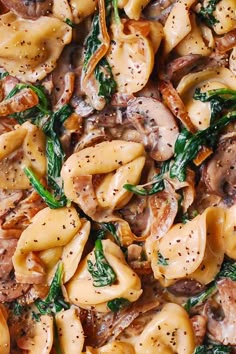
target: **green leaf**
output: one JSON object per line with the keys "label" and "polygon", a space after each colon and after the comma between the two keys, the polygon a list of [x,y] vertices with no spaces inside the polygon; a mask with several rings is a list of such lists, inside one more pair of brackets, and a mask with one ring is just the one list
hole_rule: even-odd
{"label": "green leaf", "polygon": [[74,29],[75,25],[69,18],[66,18],[64,22],[70,26],[72,29],[73,27]]}
{"label": "green leaf", "polygon": [[165,258],[164,257],[158,250],[157,254],[158,252],[158,260],[157,264],[159,265],[168,266],[169,264],[167,259]]}
{"label": "green leaf", "polygon": [[[153,180],[152,187],[148,189],[144,188],[146,186],[137,186],[129,184],[127,184],[123,185],[123,188],[137,195],[145,196],[149,196],[161,191],[164,190],[165,186],[164,182],[165,174],[169,171],[171,160],[169,160],[162,163],[161,169],[159,173],[153,177]],[[150,185],[150,183],[147,184]]]}
{"label": "green leaf", "polygon": [[0,72],[0,80],[1,80],[7,76],[9,76],[9,72],[5,71],[6,72]]}
{"label": "green leaf", "polygon": [[45,300],[38,299],[34,302],[37,308],[41,314],[52,314],[60,311],[63,309],[67,309],[69,308],[69,304],[65,302],[62,294],[61,283],[62,285],[63,268],[63,264],[59,263],[51,284],[50,287],[49,292]]}
{"label": "green leaf", "polygon": [[23,313],[25,307],[22,305],[17,301],[17,300],[12,303],[12,308],[14,315],[19,316],[21,316]]}
{"label": "green leaf", "polygon": [[197,14],[201,20],[203,20],[208,26],[212,27],[217,23],[219,23],[218,19],[215,18],[213,14],[213,13],[216,9],[216,5],[222,0],[209,0],[209,1],[206,7],[205,8],[202,4],[200,11]]}
{"label": "green leaf", "polygon": [[236,108],[236,92],[235,90],[227,89],[226,88],[210,90],[202,93],[199,88],[197,88],[193,97],[195,100],[199,100],[203,102],[210,102],[211,110],[211,123],[215,121],[219,116],[222,112],[224,110],[232,110]]}
{"label": "green leaf", "polygon": [[59,200],[54,197],[40,182],[36,176],[30,168],[26,167],[25,169],[24,167],[24,172],[28,178],[32,186],[45,202],[51,209],[55,209],[60,208],[66,206],[67,202],[67,200],[65,196],[62,196]]}
{"label": "green leaf", "polygon": [[184,306],[185,310],[188,312],[194,307],[199,305],[205,302],[216,290],[216,284],[215,282],[211,282],[213,283],[205,290],[199,294],[195,296],[189,298]]}
{"label": "green leaf", "polygon": [[232,349],[231,347],[222,345],[220,344],[205,344],[207,345],[202,345],[197,347],[194,352],[193,354],[220,354],[231,353]]}
{"label": "green leaf", "polygon": [[222,266],[220,271],[217,275],[217,279],[226,278],[228,278],[232,280],[232,281],[236,281],[236,262],[232,263],[228,261],[225,261]]}
{"label": "green leaf", "polygon": [[[96,66],[94,71],[95,77],[99,85],[98,95],[104,97],[108,103],[112,95],[116,91],[117,85],[114,79],[111,68],[106,58],[104,56]],[[92,30],[86,40],[85,45],[84,65],[83,69],[86,74],[88,64],[91,58],[101,45],[102,43],[100,39],[100,26],[99,15],[97,12],[94,16],[92,24]],[[110,20],[111,10],[111,6],[112,2],[110,0],[106,2],[106,22],[108,26]],[[118,11],[118,7],[117,0],[114,0],[115,17],[119,16]]]}
{"label": "green leaf", "polygon": [[[180,142],[178,144],[178,137],[175,146],[177,145],[177,150],[175,151],[174,162],[170,169],[170,178],[178,178],[180,182],[184,181],[186,177],[186,169],[188,165],[196,156],[201,147],[205,145],[211,148],[214,148],[217,142],[218,136],[222,128],[229,124],[232,121],[236,120],[236,110],[228,113],[217,121],[213,123],[207,128],[204,130],[199,131],[195,134],[189,133],[189,136],[186,140],[185,144],[183,144],[183,139],[181,134]],[[180,146],[182,150],[181,153]]]}
{"label": "green leaf", "polygon": [[113,269],[109,264],[106,259],[103,252],[103,248],[101,240],[97,239],[95,242],[95,248],[94,252],[95,256],[95,264],[93,264],[89,259],[87,262],[88,270],[89,272],[92,276],[94,281],[93,282],[93,286],[96,287],[101,287],[109,285],[112,285],[116,280],[116,275]]}
{"label": "green leaf", "polygon": [[116,298],[116,299],[109,301],[108,300],[107,307],[113,312],[117,312],[125,307],[129,306],[130,302],[130,301],[124,298]]}
{"label": "green leaf", "polygon": [[103,223],[101,224],[102,228],[103,228],[107,231],[114,237],[115,241],[119,246],[121,245],[120,242],[119,236],[117,234],[116,229],[113,223],[109,222],[110,223]]}

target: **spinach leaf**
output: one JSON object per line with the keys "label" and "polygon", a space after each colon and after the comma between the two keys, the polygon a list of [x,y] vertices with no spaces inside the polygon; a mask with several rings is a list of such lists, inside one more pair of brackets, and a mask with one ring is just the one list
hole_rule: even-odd
{"label": "spinach leaf", "polygon": [[62,196],[63,192],[62,193],[62,188],[58,185],[57,180],[60,176],[62,166],[65,156],[59,138],[59,130],[62,123],[69,117],[72,112],[72,108],[68,105],[64,105],[60,110],[51,114],[50,119],[47,119],[42,125],[42,129],[47,137],[46,142],[47,169],[47,177],[48,185],[53,188],[56,196]]}
{"label": "spinach leaf", "polygon": [[74,29],[75,25],[69,18],[66,18],[64,22],[70,26],[72,29],[73,27]]}
{"label": "spinach leaf", "polygon": [[226,346],[219,344],[205,344],[207,345],[202,345],[197,347],[194,352],[193,354],[220,354],[231,353],[232,348],[228,346]]}
{"label": "spinach leaf", "polygon": [[213,283],[205,290],[199,294],[191,297],[188,299],[184,306],[185,310],[188,312],[194,307],[203,303],[215,292],[217,287],[215,282],[211,282]]}
{"label": "spinach leaf", "polygon": [[5,71],[4,72],[0,72],[0,80],[1,80],[10,74],[8,73],[10,72]]}
{"label": "spinach leaf", "polygon": [[[28,120],[33,124],[37,125],[46,135],[46,146],[47,168],[47,180],[49,187],[51,187],[54,192],[55,196],[60,198],[61,200],[60,204],[66,205],[66,199],[64,195],[62,186],[59,186],[58,181],[65,156],[59,139],[60,129],[64,121],[69,117],[73,110],[72,107],[67,104],[62,107],[57,111],[53,112],[49,109],[49,105],[47,97],[42,86],[36,86],[29,84],[17,84],[9,94],[7,98],[13,97],[17,93],[24,88],[30,88],[38,95],[39,103],[37,106],[20,113],[16,113],[12,115],[21,124]],[[37,181],[32,171],[28,172],[28,176],[31,180],[33,187],[37,188],[38,192],[50,207],[50,205],[54,205],[54,207],[60,207],[55,205],[45,188],[41,186],[39,181]]]}
{"label": "spinach leaf", "polygon": [[113,269],[109,264],[106,259],[104,255],[103,248],[101,240],[97,239],[95,242],[95,248],[94,252],[95,256],[95,266],[89,259],[87,262],[88,270],[89,272],[92,276],[94,281],[93,282],[93,286],[96,287],[101,287],[113,284],[116,280],[116,275]]}
{"label": "spinach leaf", "polygon": [[22,305],[17,301],[17,300],[12,303],[12,308],[14,315],[19,316],[21,316],[23,312],[25,307]]}
{"label": "spinach leaf", "polygon": [[169,264],[167,259],[158,251],[158,260],[157,264],[160,265],[167,266]]}
{"label": "spinach leaf", "polygon": [[116,229],[113,223],[109,222],[110,223],[103,223],[101,224],[102,228],[109,232],[114,238],[116,242],[119,246],[121,245],[120,242],[119,236],[117,234]]}
{"label": "spinach leaf", "polygon": [[155,194],[160,191],[164,190],[165,186],[164,183],[164,179],[165,175],[168,171],[170,167],[171,160],[169,160],[162,163],[161,169],[159,173],[153,177],[153,180],[152,187],[149,189],[144,188],[140,186],[136,186],[131,184],[127,184],[123,185],[123,188],[135,194],[145,196],[149,196]]}
{"label": "spinach leaf", "polygon": [[[108,103],[112,95],[116,91],[117,85],[114,79],[111,68],[106,58],[103,57],[96,66],[94,71],[96,80],[98,81],[99,86],[98,95],[104,97]],[[99,15],[97,12],[94,16],[92,24],[92,30],[86,40],[85,45],[84,65],[83,69],[86,74],[88,64],[90,59],[98,49],[102,43],[99,37],[100,35],[100,26]],[[111,11],[112,10],[111,5],[113,4],[111,0],[106,0],[106,23],[108,27],[110,21]],[[118,7],[117,0],[113,0],[114,2],[114,8],[116,20],[118,15]]]}
{"label": "spinach leaf", "polygon": [[193,98],[196,100],[199,100],[203,102],[210,102],[211,110],[211,122],[212,122],[218,118],[220,113],[224,110],[232,110],[236,108],[236,91],[234,90],[224,88],[218,89],[209,90],[209,91],[202,93],[198,87],[195,91]]}
{"label": "spinach leaf", "polygon": [[200,10],[197,15],[198,15],[200,19],[204,21],[208,26],[213,27],[216,23],[220,22],[214,17],[213,13],[216,9],[216,5],[222,0],[209,0],[209,2],[205,8],[203,5],[202,5]]}
{"label": "spinach leaf", "polygon": [[24,167],[24,172],[28,178],[31,184],[36,191],[50,208],[55,209],[60,208],[66,206],[67,202],[67,200],[65,196],[63,194],[59,200],[54,197],[40,182],[33,172],[30,168],[26,167],[25,169]]}
{"label": "spinach leaf", "polygon": [[222,266],[220,271],[217,276],[217,279],[226,278],[228,278],[232,280],[232,281],[236,281],[236,262],[232,263],[228,261],[225,261]]}
{"label": "spinach leaf", "polygon": [[[170,168],[170,178],[178,178],[180,182],[184,181],[186,177],[186,169],[188,165],[196,156],[199,151],[203,145],[205,145],[211,148],[214,148],[217,142],[217,139],[221,129],[231,122],[236,120],[236,110],[228,113],[217,121],[212,124],[204,130],[199,131],[195,134],[188,133],[188,135],[185,133],[180,134],[180,141],[178,137],[175,146],[175,151],[174,162]],[[185,134],[185,140],[182,138]]]}
{"label": "spinach leaf", "polygon": [[209,284],[206,290],[205,290],[199,294],[188,299],[184,307],[189,312],[191,308],[202,303],[206,300],[216,291],[217,287],[217,285],[216,280],[224,278],[229,278],[234,281],[236,281],[236,262],[232,263],[228,261],[225,261],[222,265],[220,272],[217,275],[214,281]]}
{"label": "spinach leaf", "polygon": [[114,299],[110,301],[108,301],[107,306],[112,312],[117,312],[125,307],[129,306],[130,302],[130,301],[124,298],[118,298]]}
{"label": "spinach leaf", "polygon": [[69,308],[69,304],[65,302],[63,296],[61,287],[63,272],[63,264],[59,263],[51,284],[50,287],[49,292],[45,300],[37,299],[35,302],[35,304],[41,315],[42,314],[52,314],[60,311],[63,309],[67,309]]}

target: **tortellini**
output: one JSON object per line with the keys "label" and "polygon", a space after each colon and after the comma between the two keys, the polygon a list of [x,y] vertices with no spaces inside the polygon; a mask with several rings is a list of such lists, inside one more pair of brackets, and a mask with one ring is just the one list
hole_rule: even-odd
{"label": "tortellini", "polygon": [[71,308],[65,311],[61,311],[55,315],[55,320],[59,336],[60,348],[63,354],[78,354],[82,353],[83,348],[84,344],[84,335],[82,325],[79,316],[78,310],[75,308]]}
{"label": "tortellini", "polygon": [[190,7],[194,4],[195,0],[178,0],[173,7],[165,23],[164,30],[164,52],[166,55],[174,48],[190,33],[191,29],[191,22],[189,16],[189,11]]}
{"label": "tortellini", "polygon": [[102,347],[95,349],[96,348],[86,347],[86,354],[129,354],[135,354],[134,348],[133,348],[131,344],[123,342],[118,341],[114,341],[105,345]]}
{"label": "tortellini", "polygon": [[166,303],[159,313],[157,313],[144,329],[135,346],[135,350],[136,354],[176,354],[193,354],[195,347],[195,339],[192,324],[186,311],[179,305],[172,303]]}
{"label": "tortellini", "polygon": [[[223,237],[225,214],[222,208],[212,207],[205,210],[203,214],[197,216],[186,224],[176,224],[159,240],[154,244],[152,258],[152,267],[155,277],[161,281],[164,279],[163,285],[166,281],[167,286],[172,283],[177,279],[182,278],[192,278],[203,284],[207,284],[213,280],[219,270],[224,258],[224,244]],[[165,262],[161,262],[164,258]]]}
{"label": "tortellini", "polygon": [[25,351],[29,354],[50,354],[53,345],[54,331],[53,321],[53,317],[49,315],[41,315],[38,321],[31,321],[31,325],[26,334],[21,337],[17,340],[17,344],[19,348],[23,349]]}
{"label": "tortellini", "polygon": [[5,317],[5,309],[0,305],[0,344],[0,353],[3,354],[9,354],[10,352],[10,336],[6,318]]}
{"label": "tortellini", "polygon": [[0,188],[7,189],[26,189],[30,187],[30,183],[23,170],[26,166],[32,168],[39,178],[46,174],[45,140],[45,137],[41,130],[34,125],[28,122],[26,122],[14,130],[0,135]]}
{"label": "tortellini", "polygon": [[[69,244],[79,231],[81,227],[81,221],[74,207],[54,209],[45,208],[36,214],[32,222],[23,232],[18,242],[17,247],[12,259],[15,271],[16,278],[19,282],[26,283],[32,283],[36,284],[45,282],[46,278],[46,273],[45,269],[47,268],[46,259],[54,265],[55,265],[58,260],[54,250],[46,256],[40,257],[40,252],[52,249],[59,249],[59,257],[63,249],[61,247]],[[66,263],[67,256],[65,255],[64,259]]]}
{"label": "tortellini", "polygon": [[118,0],[118,6],[121,8],[123,8],[127,16],[131,19],[138,20],[140,17],[141,13],[144,8],[150,1],[151,0]]}
{"label": "tortellini", "polygon": [[[214,43],[213,37],[210,29],[200,23],[198,24],[196,21],[196,16],[193,14],[190,15],[191,30],[189,34],[175,47],[175,51],[178,55],[182,56],[190,54],[199,54],[205,56],[210,55],[212,51]],[[205,36],[207,36],[208,41],[205,40]],[[208,44],[205,43],[208,42]]]}
{"label": "tortellini", "polygon": [[82,21],[88,16],[94,13],[97,5],[97,1],[95,0],[82,1],[80,0],[69,0],[70,5],[72,12],[73,18],[73,22],[75,23],[79,23]]}
{"label": "tortellini", "polygon": [[142,293],[141,284],[139,277],[136,274],[127,264],[123,254],[119,246],[108,239],[102,241],[103,249],[105,258],[116,274],[117,278],[114,284],[99,287],[94,287],[92,277],[88,270],[87,263],[89,259],[93,264],[95,260],[94,252],[91,253],[81,261],[75,274],[72,278],[66,285],[67,294],[70,301],[84,309],[94,309],[100,312],[108,312],[110,311],[106,303],[116,298],[124,298],[132,302],[137,300]]}
{"label": "tortellini", "polygon": [[[236,4],[235,0],[222,0],[216,4],[216,8],[214,12],[213,11],[213,15],[216,20],[216,22],[213,27],[214,31],[219,35],[226,33],[235,29],[236,27]],[[204,6],[207,2],[206,0],[203,2]]]}
{"label": "tortellini", "polygon": [[235,260],[236,260],[236,211],[236,205],[235,205],[225,211],[226,215],[225,222],[224,234],[225,250],[225,254],[229,257]]}
{"label": "tortellini", "polygon": [[204,70],[200,72],[188,74],[182,78],[177,87],[177,92],[178,92],[186,107],[192,122],[196,128],[200,130],[205,129],[209,126],[211,113],[210,112],[210,102],[202,102],[198,100],[193,99],[193,95],[196,89],[196,88],[200,88],[202,93],[212,89],[224,88],[228,88],[236,90],[236,77],[229,69],[221,67],[222,68],[210,69]]}
{"label": "tortellini", "polygon": [[58,59],[65,45],[71,41],[72,35],[72,28],[64,22],[54,17],[41,16],[35,21],[19,18],[11,12],[5,14],[0,16],[0,66],[4,67],[11,75],[15,76],[21,80],[26,81],[34,82],[42,79],[55,68]]}
{"label": "tortellini", "polygon": [[[131,94],[140,91],[146,84],[152,71],[154,63],[154,49],[157,50],[160,44],[163,34],[162,26],[157,22],[156,27],[152,28],[151,23],[147,22],[134,23],[128,22],[117,24],[115,23],[111,25],[111,41],[110,48],[106,56],[111,68],[117,84],[117,88],[119,92]],[[152,43],[152,31],[156,34],[155,43]],[[143,33],[142,26],[146,27]]]}
{"label": "tortellini", "polygon": [[[144,150],[143,145],[138,143],[115,140],[110,142],[103,142],[91,147],[86,148],[70,156],[62,168],[61,175],[64,182],[64,190],[67,197],[79,205],[87,215],[94,217],[99,208],[109,208],[112,210],[125,204],[130,200],[133,194],[127,191],[123,188],[124,183],[138,184],[145,161]],[[92,178],[95,175],[102,175],[102,179],[98,180],[94,185]]]}

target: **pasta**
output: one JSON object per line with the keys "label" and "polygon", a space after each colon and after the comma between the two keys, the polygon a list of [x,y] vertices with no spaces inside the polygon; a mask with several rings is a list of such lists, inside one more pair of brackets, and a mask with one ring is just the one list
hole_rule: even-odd
{"label": "pasta", "polygon": [[235,0],[44,0],[26,1],[0,0],[0,354],[153,354],[201,354],[234,353],[236,346],[236,224],[236,5]]}

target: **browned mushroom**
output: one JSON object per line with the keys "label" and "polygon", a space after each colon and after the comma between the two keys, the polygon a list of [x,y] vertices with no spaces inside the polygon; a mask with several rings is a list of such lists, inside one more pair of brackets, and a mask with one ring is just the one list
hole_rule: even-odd
{"label": "browned mushroom", "polygon": [[30,284],[25,284],[17,283],[15,279],[9,279],[3,280],[0,281],[0,302],[9,302],[13,301],[18,298],[26,294],[30,287]]}
{"label": "browned mushroom", "polygon": [[236,135],[230,136],[226,135],[225,137],[221,139],[217,149],[214,155],[205,167],[203,171],[203,175],[204,181],[207,186],[211,191],[220,196],[230,203],[233,201],[236,195],[236,167],[235,169],[236,161]]}
{"label": "browned mushroom", "polygon": [[160,23],[164,24],[173,6],[176,2],[178,0],[153,0],[155,1],[150,1],[150,2],[146,7],[144,11],[144,17],[147,19],[162,22]]}
{"label": "browned mushroom", "polygon": [[192,72],[195,67],[204,63],[206,63],[207,57],[197,54],[188,54],[190,55],[183,56],[175,59],[171,61],[167,64],[166,71],[167,78],[173,82],[175,84],[177,84],[183,76],[187,75],[190,71]]}
{"label": "browned mushroom", "polygon": [[172,114],[161,102],[153,98],[141,97],[128,102],[127,113],[127,118],[142,136],[144,145],[149,152],[151,157],[155,160],[160,161],[168,160],[174,153],[174,145],[179,132],[178,127]]}
{"label": "browned mushroom", "polygon": [[193,279],[179,279],[172,285],[168,287],[168,290],[176,296],[193,296],[203,291],[204,287],[202,284],[197,281]]}
{"label": "browned mushroom", "polygon": [[236,345],[236,287],[236,282],[229,279],[230,278],[226,278],[218,282],[218,286],[219,296],[220,300],[219,303],[215,303],[211,300],[208,301],[205,307],[205,312],[208,318],[207,329],[210,336],[213,340],[221,343],[225,345]]}
{"label": "browned mushroom", "polygon": [[17,243],[17,239],[10,239],[6,240],[4,239],[0,239],[0,265],[1,263],[0,272],[0,279],[6,279],[13,268],[12,257],[15,251]]}
{"label": "browned mushroom", "polygon": [[36,19],[43,15],[46,15],[50,13],[53,4],[53,0],[1,0],[2,3],[6,8],[15,13],[19,16],[23,18],[30,19]]}
{"label": "browned mushroom", "polygon": [[203,342],[204,338],[206,334],[207,319],[205,316],[201,315],[196,315],[192,317],[191,316],[191,320],[193,327],[195,335],[196,343],[197,345],[201,345]]}
{"label": "browned mushroom", "polygon": [[232,31],[227,33],[223,36],[219,38],[216,38],[216,47],[219,52],[224,52],[228,51],[234,47],[235,47],[236,43],[236,29]]}

